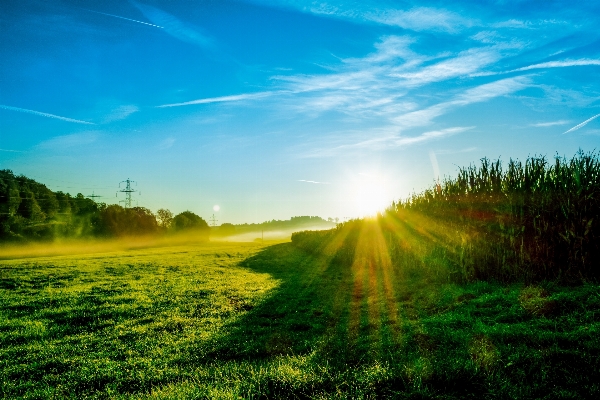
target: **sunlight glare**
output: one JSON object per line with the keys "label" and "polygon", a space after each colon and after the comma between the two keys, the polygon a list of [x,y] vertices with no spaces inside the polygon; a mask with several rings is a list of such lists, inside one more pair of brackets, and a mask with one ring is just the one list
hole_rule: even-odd
{"label": "sunlight glare", "polygon": [[372,216],[382,211],[388,206],[390,202],[386,188],[386,182],[380,176],[372,174],[366,174],[362,173],[354,186],[354,196],[355,206],[360,216]]}

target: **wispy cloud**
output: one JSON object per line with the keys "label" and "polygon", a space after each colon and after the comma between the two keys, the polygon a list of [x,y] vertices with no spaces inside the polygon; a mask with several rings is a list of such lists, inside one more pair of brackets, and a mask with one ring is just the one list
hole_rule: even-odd
{"label": "wispy cloud", "polygon": [[477,48],[464,51],[455,56],[431,65],[421,68],[417,71],[392,74],[394,76],[405,79],[409,85],[420,85],[426,83],[437,82],[442,81],[459,76],[466,76],[488,65],[495,63],[501,57],[497,50],[489,49],[481,49]]}
{"label": "wispy cloud", "polygon": [[162,27],[166,33],[184,42],[185,42],[203,47],[209,47],[213,45],[213,41],[207,36],[201,33],[200,29],[182,21],[174,16],[158,8],[148,5],[132,1],[132,4],[136,7],[151,21],[158,26]]}
{"label": "wispy cloud", "polygon": [[530,65],[509,71],[507,72],[515,72],[526,71],[536,69],[556,68],[560,68],[578,66],[600,66],[600,60],[594,59],[581,59],[577,60],[552,61]]}
{"label": "wispy cloud", "polygon": [[158,108],[176,107],[200,104],[204,104],[224,102],[234,102],[253,99],[257,99],[266,97],[271,96],[273,92],[268,91],[266,92],[250,93],[235,95],[216,97],[208,98],[204,98],[185,102],[177,103],[167,104],[156,106]]}
{"label": "wispy cloud", "polygon": [[302,182],[316,184],[331,184],[328,182],[323,182],[308,180],[304,180],[300,179],[302,180],[298,180],[298,182]]}
{"label": "wispy cloud", "polygon": [[0,108],[6,110],[15,111],[46,117],[60,120],[68,122],[91,125],[96,125],[91,122],[74,119],[51,114],[38,111],[9,106],[4,105],[0,105]]}
{"label": "wispy cloud", "polygon": [[563,133],[564,134],[572,132],[577,130],[583,127],[589,123],[590,122],[599,117],[600,117],[600,114],[598,114],[594,116],[575,126]]}
{"label": "wispy cloud", "polygon": [[343,59],[341,63],[329,68],[329,73],[310,75],[279,75],[271,78],[280,83],[284,89],[297,95],[289,101],[283,101],[297,111],[313,114],[334,110],[355,117],[386,117],[393,118],[416,109],[420,100],[409,96],[410,92],[415,91],[433,83],[448,81],[468,76],[472,73],[492,64],[501,58],[501,53],[491,47],[469,49],[456,54],[428,55],[417,54],[409,48],[414,42],[414,38],[403,36],[384,36],[375,46],[375,51],[362,58]]}
{"label": "wispy cloud", "polygon": [[475,128],[473,127],[454,127],[438,130],[425,132],[420,135],[413,137],[401,137],[394,141],[393,144],[398,147],[403,146],[429,141],[440,138],[457,134]]}
{"label": "wispy cloud", "polygon": [[568,124],[571,121],[567,120],[560,120],[556,121],[546,122],[530,124],[530,126],[535,127],[548,127],[562,125]]}
{"label": "wispy cloud", "polygon": [[361,15],[366,20],[392,26],[397,26],[406,29],[421,31],[431,30],[436,31],[444,31],[450,33],[456,33],[463,28],[472,26],[474,22],[458,14],[446,10],[427,7],[416,7],[409,10],[390,9],[378,12],[366,12]]}
{"label": "wispy cloud", "polygon": [[600,66],[600,60],[596,59],[580,59],[576,60],[572,60],[552,61],[534,64],[519,68],[505,71],[495,72],[490,71],[470,74],[474,77],[481,76],[489,76],[512,73],[528,71],[538,69],[563,68],[569,67],[588,66]]}
{"label": "wispy cloud", "polygon": [[107,13],[91,10],[87,9],[87,11],[94,13],[112,17],[137,23],[142,24],[149,26],[158,28],[163,29],[163,27],[158,25],[153,24],[125,17]]}
{"label": "wispy cloud", "polygon": [[353,143],[340,145],[329,148],[314,149],[302,155],[303,158],[326,157],[335,156],[341,154],[351,154],[356,151],[361,151],[368,150],[375,151],[396,148],[402,148],[435,140],[461,133],[474,128],[475,127],[454,127],[431,131],[424,132],[415,136],[404,136],[393,132],[398,130],[393,126],[389,126],[387,134],[376,130],[373,134],[372,138]]}
{"label": "wispy cloud", "polygon": [[440,176],[439,166],[436,155],[434,151],[430,151],[429,154],[430,159],[432,166],[435,180],[438,181]]}
{"label": "wispy cloud", "polygon": [[108,114],[104,117],[103,122],[108,123],[116,121],[125,119],[130,116],[130,115],[139,111],[139,107],[135,105],[122,105],[115,108]]}
{"label": "wispy cloud", "polygon": [[24,151],[15,150],[7,149],[0,149],[0,151],[7,152],[23,153]]}
{"label": "wispy cloud", "polygon": [[441,8],[425,7],[411,7],[404,9],[392,7],[388,3],[380,1],[360,2],[351,2],[336,0],[323,1],[301,0],[286,0],[282,1],[268,0],[247,0],[250,2],[268,6],[283,7],[306,13],[327,17],[349,20],[359,23],[374,23],[417,31],[441,31],[449,33],[456,33],[463,28],[473,26],[475,22],[459,14]]}
{"label": "wispy cloud", "polygon": [[401,127],[408,127],[425,126],[429,124],[436,118],[446,113],[455,108],[461,107],[490,100],[494,98],[511,94],[525,88],[530,82],[528,77],[522,76],[504,79],[478,86],[467,90],[448,101],[439,103],[429,107],[398,116],[392,120]]}
{"label": "wispy cloud", "polygon": [[444,149],[435,151],[435,154],[440,155],[444,154],[445,155],[452,154],[456,154],[470,152],[477,150],[477,147],[470,147],[466,148],[455,150]]}
{"label": "wispy cloud", "polygon": [[47,140],[40,142],[36,147],[37,149],[50,150],[59,150],[86,145],[92,143],[96,141],[99,135],[97,132],[93,131],[83,132],[75,134],[57,136]]}
{"label": "wispy cloud", "polygon": [[168,137],[161,142],[159,143],[158,148],[162,150],[164,150],[172,147],[176,140],[176,139],[172,137]]}

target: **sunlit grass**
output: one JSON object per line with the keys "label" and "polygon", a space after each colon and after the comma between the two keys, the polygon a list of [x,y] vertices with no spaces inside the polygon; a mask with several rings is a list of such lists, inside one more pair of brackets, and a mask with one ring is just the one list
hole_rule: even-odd
{"label": "sunlit grass", "polygon": [[[6,398],[317,398],[478,398],[494,396],[502,398],[588,397],[600,389],[600,340],[600,288],[596,284],[570,288],[547,283],[536,285],[486,283],[456,284],[410,263],[406,269],[392,260],[385,229],[376,220],[364,222],[356,232],[341,229],[323,244],[320,255],[310,254],[289,243],[266,246],[255,243],[204,243],[142,248],[91,254],[5,260],[0,262],[0,394]],[[428,255],[420,250],[410,253],[414,262],[426,262]],[[418,242],[407,236],[405,247],[417,249]],[[354,242],[351,253],[344,253],[348,241]]]}

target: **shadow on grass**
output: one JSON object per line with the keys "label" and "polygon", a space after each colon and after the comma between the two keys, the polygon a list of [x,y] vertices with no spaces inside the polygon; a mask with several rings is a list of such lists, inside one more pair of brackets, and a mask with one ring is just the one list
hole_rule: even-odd
{"label": "shadow on grass", "polygon": [[[349,390],[360,383],[350,381],[375,366],[385,366],[385,377],[378,377],[374,386],[366,372],[364,386],[358,391],[382,397],[409,395],[419,399],[420,393],[427,397],[436,392],[452,393],[460,397],[479,397],[487,392],[484,375],[458,369],[448,375],[437,375],[432,371],[433,357],[445,350],[437,340],[424,332],[420,320],[420,311],[415,308],[412,299],[413,293],[394,271],[382,271],[376,260],[368,257],[351,267],[334,262],[328,258],[308,254],[288,243],[269,247],[242,262],[241,266],[260,273],[268,273],[281,283],[263,302],[255,305],[238,296],[229,299],[234,307],[243,306],[246,312],[237,320],[226,328],[226,333],[212,341],[203,352],[183,352],[180,362],[184,364],[211,364],[231,361],[246,362],[274,359],[280,356],[306,357],[312,369],[322,369],[327,376],[300,386],[287,386],[281,382],[265,382],[269,396],[298,398],[311,397],[319,393],[333,393],[342,388]],[[444,345],[456,346],[455,340],[451,338]],[[466,378],[470,386],[461,385]]]}
{"label": "shadow on grass", "polygon": [[[269,247],[242,262],[241,266],[260,273],[268,273],[281,283],[269,296],[257,305],[239,295],[229,298],[232,306],[243,314],[201,352],[185,352],[179,362],[189,365],[276,360],[280,356],[305,357],[313,370],[322,370],[324,375],[316,381],[293,386],[284,382],[264,382],[268,396],[302,398],[348,390],[363,386],[359,392],[375,397],[446,398],[480,398],[493,395],[507,398],[556,396],[568,399],[593,393],[600,388],[600,343],[595,335],[585,330],[577,334],[583,318],[594,324],[595,318],[572,308],[546,315],[534,315],[519,305],[518,290],[484,283],[461,287],[447,300],[424,280],[409,280],[396,268],[384,268],[371,251],[351,266],[335,263],[328,257],[311,255],[287,243]],[[385,374],[375,378],[368,376],[374,366],[384,367]],[[579,308],[586,295],[584,288],[580,299],[570,298]],[[600,301],[593,306],[600,311]]]}

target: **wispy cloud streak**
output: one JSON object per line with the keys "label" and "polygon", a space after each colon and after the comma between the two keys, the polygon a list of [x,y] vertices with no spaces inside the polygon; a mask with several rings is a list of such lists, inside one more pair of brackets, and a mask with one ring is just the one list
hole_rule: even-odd
{"label": "wispy cloud streak", "polygon": [[75,134],[58,136],[49,139],[41,142],[35,147],[42,150],[62,150],[70,148],[84,146],[92,143],[96,141],[99,136],[97,132],[92,131],[88,132],[84,132]]}
{"label": "wispy cloud streak", "polygon": [[445,102],[442,102],[426,108],[401,115],[392,119],[395,123],[404,128],[422,126],[430,124],[432,120],[448,112],[452,109],[490,100],[494,98],[511,94],[524,88],[529,84],[529,78],[525,77],[512,77],[481,85],[467,90],[453,99]]}
{"label": "wispy cloud streak", "polygon": [[52,114],[22,108],[3,105],[0,105],[0,108],[7,110],[16,111],[36,115],[56,119],[68,122],[91,125],[96,125],[91,122],[74,119],[60,116]]}
{"label": "wispy cloud streak", "polygon": [[530,126],[535,127],[550,127],[555,126],[568,124],[571,121],[567,120],[557,120],[559,121],[555,121],[539,123],[530,124]]}
{"label": "wispy cloud streak", "polygon": [[[428,131],[416,136],[402,136],[396,133],[390,133],[378,136],[355,143],[348,144],[344,144],[328,149],[318,149],[303,155],[304,158],[321,157],[328,157],[340,154],[346,154],[353,151],[372,150],[379,150],[395,148],[401,148],[413,145],[427,142],[461,133],[474,128],[475,127],[453,127],[432,131]],[[395,130],[396,128],[392,126],[389,130]]]}
{"label": "wispy cloud streak", "polygon": [[331,184],[328,182],[323,182],[308,180],[304,180],[300,179],[302,180],[298,180],[298,182],[302,182],[316,184]]}
{"label": "wispy cloud streak", "polygon": [[416,53],[409,48],[415,39],[404,36],[385,36],[375,46],[375,51],[362,58],[343,59],[341,64],[330,67],[331,73],[310,75],[274,76],[273,80],[278,81],[290,92],[297,94],[302,101],[291,100],[293,108],[300,112],[304,111],[313,115],[332,110],[347,114],[352,117],[386,117],[393,118],[418,108],[419,99],[407,96],[412,92],[431,84],[465,77],[501,59],[501,52],[491,47],[476,48],[463,51],[457,54],[425,55]]}
{"label": "wispy cloud streak", "polygon": [[577,60],[572,60],[552,61],[534,64],[519,68],[505,71],[495,72],[484,72],[474,73],[470,75],[473,77],[490,76],[497,75],[528,71],[538,69],[565,68],[569,67],[588,66],[600,66],[600,60],[594,59],[579,59]]}
{"label": "wispy cloud streak", "polygon": [[185,42],[203,47],[208,47],[212,46],[212,40],[200,32],[198,28],[184,22],[172,15],[155,7],[133,1],[132,4],[136,7],[151,21],[158,26],[162,27],[166,33],[184,42]]}
{"label": "wispy cloud streak", "polygon": [[598,114],[581,123],[575,126],[563,133],[564,134],[572,132],[577,130],[585,126],[586,125],[590,122],[599,117],[600,117],[600,114]]}
{"label": "wispy cloud streak", "polygon": [[281,1],[269,0],[246,0],[263,5],[289,8],[301,12],[332,18],[349,20],[358,23],[374,23],[417,31],[441,31],[449,33],[456,33],[463,28],[473,26],[475,22],[456,13],[441,8],[425,7],[413,7],[406,9],[401,9],[379,1],[363,2],[352,2],[333,0],[316,2],[311,0],[285,0]]}
{"label": "wispy cloud streak", "polygon": [[108,123],[125,119],[131,115],[139,111],[139,107],[132,105],[122,105],[113,109],[109,114],[104,117],[103,122]]}
{"label": "wispy cloud streak", "polygon": [[530,65],[525,67],[519,68],[507,72],[515,72],[526,71],[536,69],[556,68],[560,68],[578,66],[600,66],[600,60],[590,59],[581,59],[577,60],[552,61]]}
{"label": "wispy cloud streak", "polygon": [[250,93],[235,95],[216,97],[199,99],[186,102],[167,104],[156,106],[158,108],[163,108],[184,106],[202,104],[206,104],[224,102],[234,102],[246,100],[264,98],[272,95],[273,92],[268,91],[266,92]]}
{"label": "wispy cloud streak", "polygon": [[167,137],[169,138],[164,139],[158,146],[159,149],[164,150],[172,147],[176,140],[176,139],[172,137]]}
{"label": "wispy cloud streak", "polygon": [[153,27],[164,29],[164,27],[150,23],[145,22],[133,19],[120,16],[112,14],[96,11],[87,9],[87,11],[94,13],[112,17],[121,19],[142,24]]}

